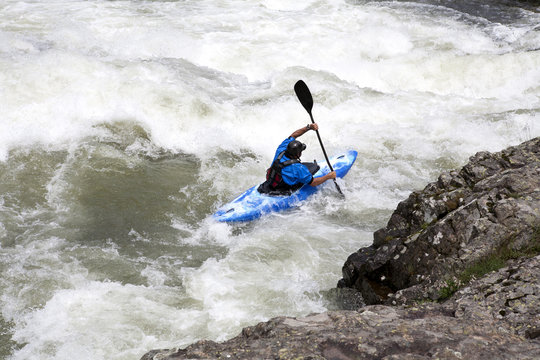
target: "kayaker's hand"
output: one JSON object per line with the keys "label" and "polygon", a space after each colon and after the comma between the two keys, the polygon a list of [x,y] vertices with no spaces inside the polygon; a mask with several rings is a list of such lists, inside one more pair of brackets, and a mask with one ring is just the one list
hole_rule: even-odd
{"label": "kayaker's hand", "polygon": [[331,172],[327,175],[329,179],[336,179],[336,173],[337,172],[333,171]]}
{"label": "kayaker's hand", "polygon": [[317,123],[313,123],[310,125],[310,129],[316,131],[319,129],[318,125]]}

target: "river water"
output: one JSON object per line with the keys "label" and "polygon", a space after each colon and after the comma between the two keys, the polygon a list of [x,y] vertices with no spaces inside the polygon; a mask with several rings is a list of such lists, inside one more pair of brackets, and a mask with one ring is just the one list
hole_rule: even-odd
{"label": "river water", "polygon": [[[372,241],[372,232],[384,225],[397,203],[435,179],[441,171],[460,167],[478,150],[496,151],[540,135],[540,15],[531,4],[509,8],[494,1],[445,1],[397,2],[318,0],[292,2],[288,0],[81,1],[72,0],[26,1],[1,0],[0,15],[0,359],[137,359],[150,349],[183,346],[200,339],[224,340],[238,334],[241,328],[279,315],[300,316],[332,307],[327,293],[341,277],[341,267],[349,254]],[[309,123],[309,117],[294,95],[293,84],[302,78],[311,89],[315,102],[313,113],[329,155],[348,149],[358,150],[359,157],[347,177],[339,181],[346,200],[341,199],[330,182],[299,208],[241,225],[218,224],[210,219],[214,210],[261,180],[278,144],[293,131]],[[324,158],[314,132],[300,138],[308,144],[303,160]]]}

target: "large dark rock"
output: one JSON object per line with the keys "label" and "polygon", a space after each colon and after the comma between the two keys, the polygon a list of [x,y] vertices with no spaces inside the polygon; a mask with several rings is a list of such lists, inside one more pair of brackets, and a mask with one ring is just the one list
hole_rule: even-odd
{"label": "large dark rock", "polygon": [[524,253],[531,254],[540,252],[540,137],[498,153],[481,152],[472,157],[469,163],[460,170],[442,174],[437,181],[430,184],[422,191],[413,193],[404,201],[400,203],[392,215],[386,227],[375,232],[373,245],[359,250],[348,258],[343,268],[343,279],[338,283],[338,287],[352,287],[360,291],[368,304],[389,303],[410,303],[424,299],[437,300],[448,295],[443,290],[451,284],[460,285],[460,276],[487,259],[504,259]]}

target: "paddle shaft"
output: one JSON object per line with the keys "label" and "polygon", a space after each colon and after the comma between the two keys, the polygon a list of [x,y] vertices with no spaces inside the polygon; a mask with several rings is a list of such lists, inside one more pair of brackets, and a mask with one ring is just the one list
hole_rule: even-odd
{"label": "paddle shaft", "polygon": [[[299,80],[294,86],[294,90],[299,100],[309,115],[312,123],[315,123],[312,113],[313,102],[313,98],[309,89],[303,80]],[[326,152],[321,138],[318,130],[315,130],[324,155],[331,172],[334,171]],[[337,190],[343,197],[344,195],[337,183],[336,179],[333,179]]]}
{"label": "paddle shaft", "polygon": [[[324,147],[323,143],[318,130],[316,130],[316,133],[322,150],[327,163],[329,167],[331,172],[334,171]],[[337,190],[340,194],[344,196],[343,192],[342,191],[337,183],[336,179],[333,179]],[[311,112],[312,111],[308,111],[312,123],[315,123],[313,116]]]}
{"label": "paddle shaft", "polygon": [[[316,134],[318,138],[320,144],[325,158],[330,169],[330,171],[334,171],[332,166],[330,162],[321,139],[320,135],[318,130],[316,130]],[[314,124],[315,122],[314,120],[311,112],[309,112],[310,118],[312,123]]]}

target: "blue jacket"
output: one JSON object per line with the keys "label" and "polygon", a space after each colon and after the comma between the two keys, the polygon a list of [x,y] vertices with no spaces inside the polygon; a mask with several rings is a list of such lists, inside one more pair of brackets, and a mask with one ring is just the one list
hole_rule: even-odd
{"label": "blue jacket", "polygon": [[[290,165],[283,168],[281,172],[281,175],[284,182],[289,185],[294,185],[299,183],[308,184],[312,183],[313,177],[306,166],[300,163],[294,163]],[[275,154],[273,161],[274,162],[279,155],[281,153],[287,149],[287,146],[291,141],[296,140],[292,137],[287,137],[278,147]],[[284,155],[281,159],[281,163],[291,159]]]}

